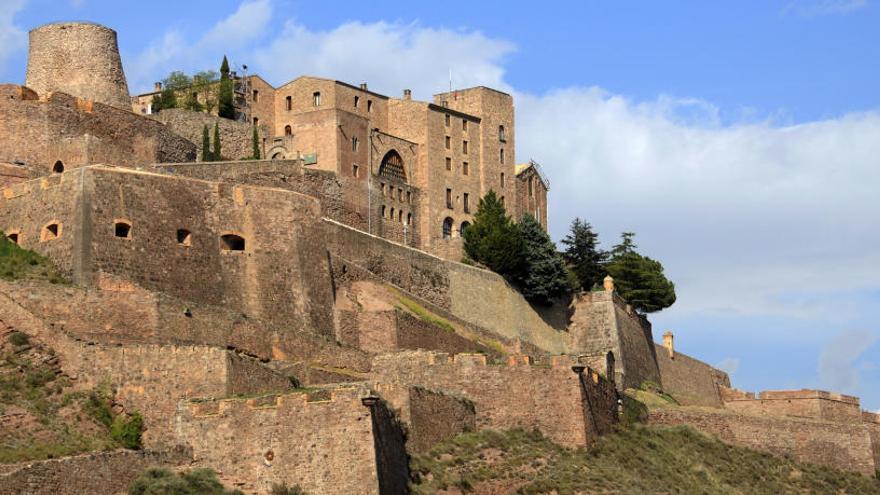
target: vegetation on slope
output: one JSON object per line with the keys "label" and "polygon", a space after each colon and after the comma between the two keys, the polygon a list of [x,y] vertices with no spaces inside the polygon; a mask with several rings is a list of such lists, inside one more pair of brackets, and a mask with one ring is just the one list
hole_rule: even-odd
{"label": "vegetation on slope", "polygon": [[128,493],[132,495],[233,495],[244,494],[238,490],[227,490],[218,479],[215,472],[210,469],[195,469],[191,471],[179,473],[163,468],[153,468],[145,471],[129,486]]}
{"label": "vegetation on slope", "polygon": [[112,410],[109,390],[78,390],[70,379],[60,373],[57,358],[53,350],[33,341],[25,334],[16,331],[0,330],[0,463],[5,463],[53,458],[89,451],[105,450],[118,447],[139,448],[142,422],[139,414],[118,414]]}
{"label": "vegetation on slope", "polygon": [[430,453],[414,456],[411,465],[413,476],[412,489],[415,494],[453,493],[569,494],[604,493],[640,494],[647,493],[709,493],[732,494],[823,493],[880,494],[880,481],[857,474],[845,472],[822,466],[803,464],[744,448],[732,446],[687,427],[665,427],[634,425],[599,439],[590,451],[567,449],[555,444],[536,431],[511,430],[503,432],[489,431],[462,434],[435,447]]}
{"label": "vegetation on slope", "polygon": [[32,251],[24,249],[8,239],[4,233],[0,230],[0,278],[7,280],[44,280],[54,283],[64,284],[68,283],[58,272],[48,259]]}

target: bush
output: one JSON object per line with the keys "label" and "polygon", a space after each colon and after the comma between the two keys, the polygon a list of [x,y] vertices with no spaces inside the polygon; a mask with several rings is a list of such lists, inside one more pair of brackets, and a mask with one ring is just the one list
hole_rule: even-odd
{"label": "bush", "polygon": [[143,417],[136,412],[128,416],[119,415],[114,418],[110,429],[111,438],[123,447],[127,449],[141,449],[141,438],[143,430]]}
{"label": "bush", "polygon": [[9,336],[9,340],[12,345],[17,346],[23,346],[29,344],[30,342],[28,335],[18,331],[13,331]]}
{"label": "bush", "polygon": [[183,473],[176,473],[164,468],[152,468],[143,472],[129,487],[128,495],[232,495],[243,494],[238,490],[226,490],[217,478],[215,472],[210,469],[197,469]]}
{"label": "bush", "polygon": [[270,495],[306,495],[306,492],[301,489],[299,485],[296,485],[292,487],[288,487],[286,484],[282,483],[283,484],[273,484],[270,491]]}

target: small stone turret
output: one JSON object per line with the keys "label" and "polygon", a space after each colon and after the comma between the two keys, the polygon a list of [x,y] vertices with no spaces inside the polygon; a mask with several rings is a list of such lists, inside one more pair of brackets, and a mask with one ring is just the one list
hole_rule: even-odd
{"label": "small stone turret", "polygon": [[77,22],[63,22],[44,25],[30,31],[28,64],[25,85],[36,92],[42,97],[49,93],[57,91],[127,110],[131,109],[130,98],[118,48],[116,31],[101,25]]}
{"label": "small stone turret", "polygon": [[603,279],[603,286],[605,290],[605,291],[612,292],[614,291],[614,283],[613,278],[609,275]]}
{"label": "small stone turret", "polygon": [[666,331],[663,335],[663,345],[666,349],[670,359],[674,359],[674,337],[672,331]]}

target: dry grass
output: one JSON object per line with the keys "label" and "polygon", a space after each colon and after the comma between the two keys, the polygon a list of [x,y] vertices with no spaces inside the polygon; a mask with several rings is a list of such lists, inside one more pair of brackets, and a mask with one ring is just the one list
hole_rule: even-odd
{"label": "dry grass", "polygon": [[55,284],[69,284],[69,282],[60,275],[48,259],[32,251],[23,249],[8,239],[4,233],[0,230],[0,278],[7,280],[45,280]]}
{"label": "dry grass", "polygon": [[437,493],[443,490],[466,493],[568,494],[603,493],[638,494],[648,493],[717,494],[838,493],[857,494],[880,494],[880,481],[859,474],[844,472],[825,467],[798,463],[748,449],[732,446],[687,427],[663,427],[634,425],[599,439],[596,446],[588,451],[567,449],[553,443],[537,432],[514,430],[503,432],[486,431],[463,434],[439,445],[428,454],[415,456],[412,461],[413,491],[417,494]]}

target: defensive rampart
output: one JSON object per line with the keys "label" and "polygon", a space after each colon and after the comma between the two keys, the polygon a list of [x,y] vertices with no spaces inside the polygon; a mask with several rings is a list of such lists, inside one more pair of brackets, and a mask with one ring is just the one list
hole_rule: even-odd
{"label": "defensive rampart", "polygon": [[738,396],[733,393],[726,393],[724,407],[731,410],[749,414],[773,416],[787,416],[811,418],[835,422],[854,423],[859,423],[863,421],[862,413],[858,398],[841,394],[817,390],[803,390],[763,391],[756,397],[743,394]]}
{"label": "defensive rampart", "polygon": [[[550,438],[563,445],[574,447],[589,445],[596,435],[609,431],[617,413],[617,396],[612,384],[593,371],[580,366],[572,368],[573,362],[570,358],[560,356],[545,366],[530,365],[528,356],[512,357],[506,366],[489,365],[484,354],[460,354],[453,356],[444,353],[414,351],[376,356],[371,375],[377,391],[396,409],[401,411],[401,418],[406,421],[415,421],[409,387],[418,387],[464,399],[473,404],[475,415],[475,425],[479,429],[537,428]],[[425,426],[412,423],[411,428],[417,432]]]}
{"label": "defensive rampart", "polygon": [[719,387],[730,387],[730,381],[727,374],[703,362],[676,351],[671,354],[668,349],[660,345],[655,345],[655,352],[661,378],[663,391],[671,395],[682,405],[689,405],[715,407],[722,407],[722,400]]}

